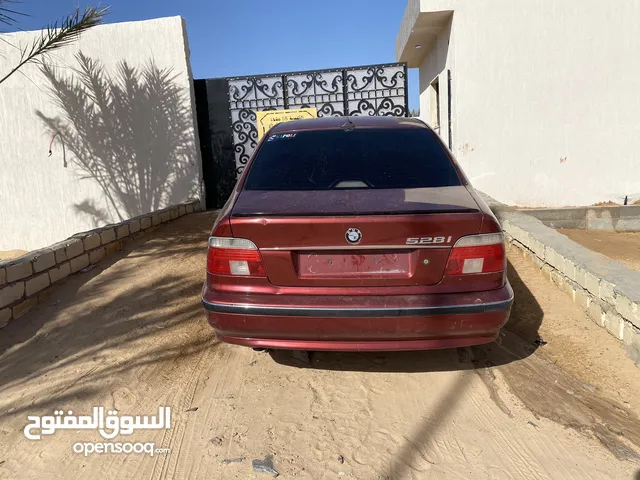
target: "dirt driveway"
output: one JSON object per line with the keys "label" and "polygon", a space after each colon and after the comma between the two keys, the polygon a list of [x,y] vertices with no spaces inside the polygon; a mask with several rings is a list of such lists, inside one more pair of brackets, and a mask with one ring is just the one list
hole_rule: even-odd
{"label": "dirt driveway", "polygon": [[[640,375],[616,340],[584,317],[583,313],[515,251],[510,251],[510,277],[516,293],[516,304],[507,330],[498,342],[482,347],[445,351],[362,354],[313,353],[308,364],[287,353],[266,353],[218,343],[205,321],[199,298],[205,259],[206,238],[214,217],[211,213],[190,214],[159,229],[142,243],[57,287],[39,307],[0,332],[0,478],[21,479],[261,479],[269,475],[252,471],[251,461],[271,454],[281,478],[322,479],[346,478],[365,479],[636,479],[640,473]],[[113,441],[156,442],[156,447],[169,448],[168,454],[96,454],[86,457],[71,450],[74,443],[104,441],[95,430],[65,430],[31,441],[23,435],[27,415],[51,415],[54,409],[72,410],[77,414],[90,414],[94,405],[117,410],[122,414],[151,415],[162,405],[173,408],[172,428],[160,431],[146,430]],[[225,464],[225,458],[244,460]]]}
{"label": "dirt driveway", "polygon": [[622,263],[631,269],[640,270],[640,232],[620,232],[600,230],[557,229],[559,232],[567,236],[572,240],[592,250],[602,254],[612,259]]}

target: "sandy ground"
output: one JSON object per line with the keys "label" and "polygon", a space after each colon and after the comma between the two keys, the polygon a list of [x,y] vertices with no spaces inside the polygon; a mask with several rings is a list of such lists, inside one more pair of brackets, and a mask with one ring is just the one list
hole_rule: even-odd
{"label": "sandy ground", "polygon": [[617,261],[622,263],[631,269],[640,270],[640,232],[623,232],[592,230],[564,229],[558,229],[559,232],[567,236],[574,241],[590,249]]}
{"label": "sandy ground", "polygon": [[[218,343],[204,319],[199,299],[204,267],[206,238],[214,216],[204,213],[186,216],[157,230],[145,242],[56,288],[40,306],[0,332],[0,479],[261,479],[269,475],[252,471],[251,461],[272,453],[280,478],[321,479],[618,479],[633,480],[640,475],[640,374],[614,338],[585,318],[584,314],[515,250],[510,252],[510,277],[517,296],[510,323],[498,342],[482,347],[442,351],[364,354],[312,353],[308,363],[287,352],[266,353]],[[113,441],[151,441],[172,451],[159,456],[103,454],[86,457],[72,452],[73,443],[103,441],[97,432],[65,430],[39,440],[27,440],[23,434],[27,415],[50,415],[58,407],[87,415],[95,405],[118,410],[121,414],[152,415],[160,405],[173,407],[171,430],[139,432]],[[226,465],[222,460],[239,457],[244,460]],[[548,343],[540,347],[535,341],[540,335]]]}
{"label": "sandy ground", "polygon": [[22,250],[9,250],[7,251],[0,251],[0,261],[8,260],[17,258],[27,253],[28,253],[28,251]]}

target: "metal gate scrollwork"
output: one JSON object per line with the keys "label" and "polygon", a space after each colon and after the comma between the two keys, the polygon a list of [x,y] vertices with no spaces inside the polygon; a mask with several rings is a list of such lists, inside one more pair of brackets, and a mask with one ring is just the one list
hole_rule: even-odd
{"label": "metal gate scrollwork", "polygon": [[406,77],[406,71],[397,67],[393,68],[381,66],[374,66],[364,69],[358,69],[348,70],[346,77],[348,104],[348,115],[353,116],[361,115],[380,116],[407,116],[407,111],[405,101],[406,89],[405,81]]}
{"label": "metal gate scrollwork", "polygon": [[229,103],[237,174],[241,173],[257,145],[258,136],[256,111],[305,108],[316,107],[319,117],[328,116],[408,116],[407,67],[404,63],[392,64],[256,76],[236,77],[227,79],[229,87]]}
{"label": "metal gate scrollwork", "polygon": [[284,91],[282,78],[274,77],[243,77],[245,78],[229,79],[229,98],[234,148],[237,170],[239,174],[246,164],[257,145],[258,133],[256,122],[256,110],[275,110],[284,108]]}
{"label": "metal gate scrollwork", "polygon": [[340,69],[335,71],[320,71],[305,73],[286,75],[289,103],[289,108],[308,108],[313,107],[317,108],[318,116],[340,116],[345,115],[344,110],[344,100],[343,73]]}

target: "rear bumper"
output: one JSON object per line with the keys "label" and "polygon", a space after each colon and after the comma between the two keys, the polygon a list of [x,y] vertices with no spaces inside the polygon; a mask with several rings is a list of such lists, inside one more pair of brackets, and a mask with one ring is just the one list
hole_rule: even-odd
{"label": "rear bumper", "polygon": [[502,289],[483,292],[432,295],[335,297],[320,296],[226,294],[204,291],[203,302],[209,322],[221,341],[254,347],[282,349],[361,351],[394,350],[418,350],[476,345],[493,341],[508,319],[513,299],[513,292],[508,282]]}

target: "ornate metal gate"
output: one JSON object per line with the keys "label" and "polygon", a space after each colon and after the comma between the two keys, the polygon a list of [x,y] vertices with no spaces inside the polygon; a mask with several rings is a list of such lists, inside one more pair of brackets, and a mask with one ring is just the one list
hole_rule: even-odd
{"label": "ornate metal gate", "polygon": [[[203,169],[208,207],[221,207],[230,191],[231,167],[235,170],[233,175],[241,173],[258,143],[257,111],[316,107],[319,116],[408,116],[407,63],[394,63],[334,69],[202,80],[196,80],[196,102],[200,138],[203,156]],[[224,101],[228,106],[228,117],[225,118],[220,108]],[[227,99],[223,99],[221,95],[226,86]],[[232,150],[234,158],[229,158]]]}
{"label": "ornate metal gate", "polygon": [[394,64],[280,74],[229,78],[229,99],[234,148],[237,171],[241,172],[252,154],[257,144],[258,135],[256,123],[256,111],[316,107],[319,116],[355,116],[359,115],[378,116],[408,116],[406,63]]}

